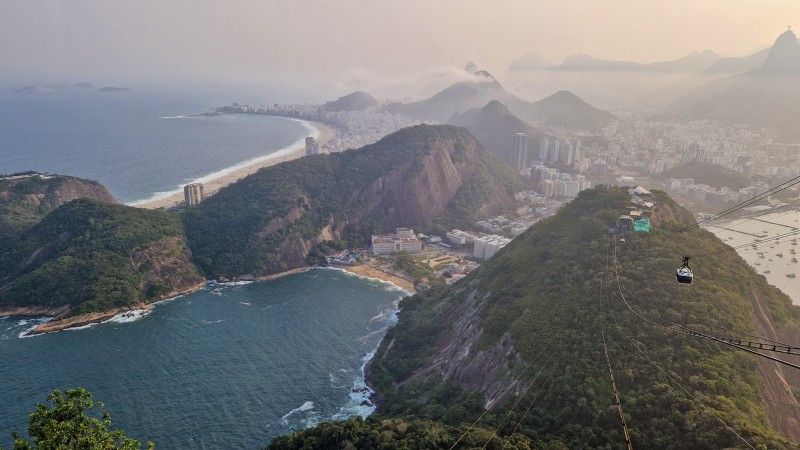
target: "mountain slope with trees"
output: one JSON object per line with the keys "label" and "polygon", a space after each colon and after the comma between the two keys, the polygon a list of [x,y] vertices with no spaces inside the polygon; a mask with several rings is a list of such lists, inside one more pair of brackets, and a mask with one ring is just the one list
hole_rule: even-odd
{"label": "mountain slope with trees", "polygon": [[361,149],[326,155],[316,155],[266,168],[224,189],[184,214],[183,219],[196,262],[212,277],[260,276],[305,266],[308,253],[316,246],[328,240],[346,240],[357,245],[366,245],[369,235],[392,231],[396,227],[443,229],[473,223],[476,217],[492,214],[512,205],[512,194],[524,188],[521,179],[481,147],[480,143],[462,127],[422,125],[401,130]]}
{"label": "mountain slope with trees", "polygon": [[467,128],[481,143],[484,147],[500,159],[510,163],[512,159],[512,153],[513,135],[517,133],[525,133],[528,137],[528,163],[538,157],[541,139],[547,136],[544,132],[527,124],[511,113],[509,109],[497,100],[493,100],[483,107],[467,111],[462,114],[458,114],[451,118],[450,123]]}
{"label": "mountain slope with trees", "polygon": [[[59,207],[0,251],[0,315],[50,315],[63,318],[99,312],[112,314],[122,309],[136,307],[174,295],[202,283],[203,279],[190,261],[191,257],[183,235],[183,229],[179,217],[173,213],[146,210],[85,199],[78,199]],[[41,332],[59,324],[54,320],[37,330]]]}
{"label": "mountain slope with trees", "polygon": [[95,181],[60,175],[46,175],[35,172],[25,172],[0,177],[0,245],[7,239],[17,236],[25,229],[37,223],[50,212],[62,205],[78,198],[90,198],[109,203],[117,203],[104,186]]}
{"label": "mountain slope with trees", "polygon": [[[483,419],[479,426],[498,429],[501,437],[509,435],[519,421],[521,433],[531,439],[557,439],[570,448],[620,447],[624,445],[601,338],[604,334],[633,442],[636,448],[721,448],[745,445],[713,416],[717,415],[755,447],[798,448],[789,438],[796,439],[799,405],[793,393],[800,385],[798,372],[713,341],[701,339],[646,323],[620,300],[620,291],[634,310],[712,334],[728,335],[730,329],[769,337],[769,327],[777,330],[773,339],[796,341],[800,327],[800,312],[789,299],[746,265],[736,253],[702,228],[678,232],[693,222],[690,214],[658,192],[659,209],[652,219],[655,227],[650,234],[627,235],[624,245],[606,233],[631,202],[626,191],[613,189],[585,191],[562,211],[522,234],[481,268],[443,292],[419,294],[401,303],[400,323],[387,334],[368,370],[379,397],[379,413],[390,416],[411,415],[455,425],[474,421],[493,401],[498,403]],[[674,275],[682,254],[694,255],[695,283],[689,288],[676,287]],[[800,358],[780,355],[796,364]],[[690,392],[702,405],[685,393]]]}

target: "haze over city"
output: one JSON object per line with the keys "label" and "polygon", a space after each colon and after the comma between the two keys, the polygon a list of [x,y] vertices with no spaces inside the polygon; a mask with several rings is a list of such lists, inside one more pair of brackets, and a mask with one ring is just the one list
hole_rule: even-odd
{"label": "haze over city", "polygon": [[382,2],[317,0],[298,2],[143,1],[123,3],[88,0],[66,0],[5,1],[0,16],[0,60],[4,61],[1,82],[46,83],[93,81],[122,84],[149,84],[258,87],[283,101],[322,101],[360,88],[381,97],[418,97],[425,87],[441,88],[465,75],[460,69],[470,60],[502,81],[511,61],[531,51],[556,64],[572,54],[587,54],[601,59],[649,62],[671,60],[708,49],[724,56],[743,56],[770,46],[776,35],[800,15],[800,3],[792,0],[760,1],[751,0],[607,1],[572,0],[555,2],[465,0]]}
{"label": "haze over city", "polygon": [[800,450],[800,82],[799,0],[263,0],[135,0],[0,0],[0,381],[0,448],[120,448],[309,450],[414,448],[539,450],[645,448],[674,450],[732,448]]}

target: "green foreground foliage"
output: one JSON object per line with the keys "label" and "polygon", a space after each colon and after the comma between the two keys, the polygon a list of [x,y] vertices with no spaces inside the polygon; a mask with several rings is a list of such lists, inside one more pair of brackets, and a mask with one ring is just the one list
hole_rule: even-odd
{"label": "green foreground foliage", "polygon": [[345,450],[366,449],[382,450],[449,449],[455,444],[455,450],[485,448],[495,450],[566,450],[565,446],[557,441],[534,441],[519,434],[508,437],[496,436],[491,429],[448,426],[438,422],[413,418],[405,419],[383,419],[379,417],[371,416],[364,420],[358,417],[346,421],[325,423],[314,428],[297,432],[276,438],[266,450],[288,450],[341,449]]}
{"label": "green foreground foliage", "polygon": [[[485,383],[505,387],[517,376],[532,388],[525,395],[518,388],[484,417],[478,426],[499,429],[499,436],[510,436],[516,425],[529,440],[560,440],[569,448],[625,448],[601,341],[603,330],[635,448],[686,449],[713,449],[745,446],[713,416],[720,417],[756,448],[799,448],[769,427],[754,357],[725,345],[656,327],[633,314],[619,297],[619,290],[637,312],[658,317],[711,334],[731,334],[712,327],[754,333],[752,299],[763,298],[776,327],[800,328],[800,312],[788,298],[748,267],[736,253],[708,232],[699,228],[679,233],[692,217],[661,193],[657,193],[663,222],[649,234],[628,234],[624,244],[608,236],[608,230],[631,203],[624,189],[587,190],[560,212],[524,233],[478,270],[449,289],[418,294],[402,302],[399,323],[388,332],[370,366],[370,375],[382,398],[378,413],[395,417],[415,416],[457,426],[472,422],[483,413],[487,393],[467,387]],[[460,361],[433,362],[447,346],[464,342],[470,329],[479,329],[479,337]],[[684,254],[702,256],[692,260],[696,280],[690,289],[677,287],[674,272]],[[458,375],[473,358],[489,354],[499,358],[475,374]],[[683,392],[684,388],[710,409],[707,410]],[[439,373],[457,374],[444,381]],[[651,364],[642,354],[656,362],[665,372]],[[615,244],[618,264],[613,265]]]}
{"label": "green foreground foliage", "polygon": [[[138,450],[142,445],[134,439],[127,437],[123,430],[110,430],[111,424],[110,414],[107,410],[95,411],[104,407],[104,403],[94,401],[90,392],[82,388],[68,390],[64,393],[58,390],[48,395],[48,404],[38,404],[35,412],[29,416],[28,436],[32,439],[32,443],[15,434],[14,450],[74,450],[78,449],[95,450]],[[154,443],[148,443],[148,449],[154,448]],[[99,417],[93,417],[99,412]]]}

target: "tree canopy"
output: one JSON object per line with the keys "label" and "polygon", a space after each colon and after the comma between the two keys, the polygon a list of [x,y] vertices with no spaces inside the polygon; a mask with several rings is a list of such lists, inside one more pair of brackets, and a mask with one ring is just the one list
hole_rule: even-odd
{"label": "tree canopy", "polygon": [[[126,436],[123,430],[111,430],[111,414],[104,408],[104,403],[93,400],[91,392],[81,388],[64,391],[56,390],[48,396],[48,403],[37,405],[35,412],[29,416],[28,436],[32,439],[32,443],[14,433],[14,450],[65,450],[69,449],[104,450],[118,449],[125,450],[137,450],[141,448],[140,442]],[[154,443],[148,442],[148,449],[154,449]]]}

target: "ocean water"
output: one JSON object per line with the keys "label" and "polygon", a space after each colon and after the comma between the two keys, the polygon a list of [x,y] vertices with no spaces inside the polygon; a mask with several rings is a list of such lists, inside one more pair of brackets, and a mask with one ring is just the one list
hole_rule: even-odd
{"label": "ocean water", "polygon": [[[760,274],[764,275],[769,283],[779,288],[790,297],[794,305],[800,305],[800,230],[800,211],[784,211],[780,212],[716,223],[705,228],[713,233],[727,244],[734,247],[745,245],[736,252]],[[784,238],[758,243],[754,249],[750,244],[758,240],[770,239],[798,231],[798,235],[789,235]],[[792,273],[796,277],[786,277]]]}
{"label": "ocean water", "polygon": [[239,115],[207,117],[189,117],[189,115],[206,112],[231,101],[221,101],[208,95],[166,94],[147,92],[100,93],[89,90],[66,90],[43,94],[28,94],[5,91],[0,94],[0,175],[31,170],[75,176],[100,181],[119,202],[128,204],[165,197],[190,182],[200,180],[258,158],[301,145],[306,136],[319,134],[308,122],[276,117]]}
{"label": "ocean water", "polygon": [[396,321],[397,303],[405,293],[394,285],[330,269],[318,269],[269,281],[213,286],[157,305],[150,313],[81,328],[21,339],[20,334],[35,325],[37,320],[0,318],[0,446],[11,448],[10,431],[25,432],[27,416],[52,390],[85,387],[111,411],[113,424],[140,441],[153,440],[160,449],[263,448],[273,437],[327,420],[369,414],[373,408],[362,405],[368,394],[357,391],[364,387],[363,368],[390,325]]}

